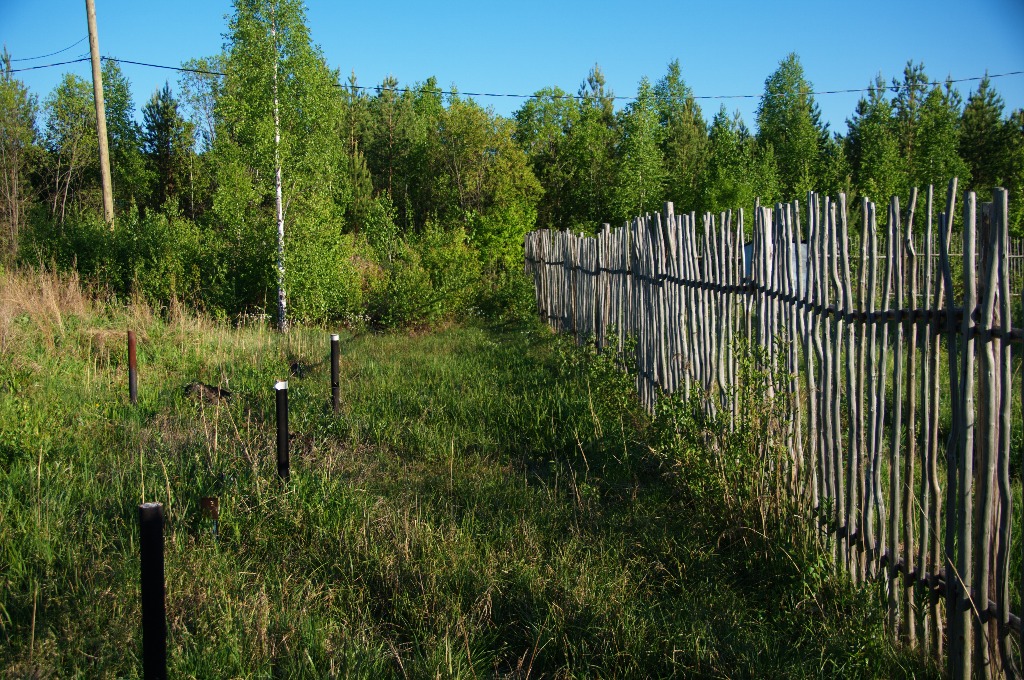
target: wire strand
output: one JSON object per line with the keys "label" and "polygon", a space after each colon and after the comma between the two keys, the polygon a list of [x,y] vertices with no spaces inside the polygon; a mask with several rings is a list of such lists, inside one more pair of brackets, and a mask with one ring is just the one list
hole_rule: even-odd
{"label": "wire strand", "polygon": [[14,73],[54,67],[87,61],[91,58],[88,56],[85,56],[71,60],[47,64],[24,67],[3,71],[6,73]]}
{"label": "wire strand", "polygon": [[12,58],[9,60],[13,62],[30,61],[50,57],[67,51],[71,49],[86,40],[88,36],[84,36],[76,42],[62,49],[46,54],[32,57]]}
{"label": "wire strand", "polygon": [[[226,73],[208,70],[177,66],[170,66],[113,57],[102,57],[102,60],[153,68],[215,76],[226,76]],[[337,84],[342,88],[377,92],[420,93],[433,92],[445,94],[442,90],[437,89],[398,87],[368,86],[348,84]],[[939,81],[929,81],[928,86],[941,86],[947,83],[971,82],[1020,75],[1024,74],[1024,69],[1006,72]],[[469,97],[495,97],[529,99],[542,97],[536,93],[526,94],[475,92],[451,92]],[[713,95],[694,95],[692,99],[699,100],[752,99],[760,99],[764,97],[763,93],[757,94]],[[874,85],[863,88],[833,89],[808,92],[807,95],[821,95],[863,93],[878,89]],[[49,64],[11,69],[9,73],[53,67],[85,61],[89,57],[83,57],[74,60]],[[565,94],[542,95],[554,99],[569,99],[580,100],[597,98],[593,95]],[[613,96],[599,98],[622,101],[636,101],[636,96]],[[895,87],[883,87],[882,89],[895,90]]]}

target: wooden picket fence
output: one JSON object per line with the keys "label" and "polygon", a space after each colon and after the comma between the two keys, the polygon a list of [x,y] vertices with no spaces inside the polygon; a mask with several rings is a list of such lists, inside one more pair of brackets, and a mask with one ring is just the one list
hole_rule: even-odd
{"label": "wooden picket fence", "polygon": [[739,348],[752,346],[786,377],[769,388],[788,405],[790,495],[813,507],[839,571],[857,583],[882,579],[888,596],[888,626],[895,637],[945,660],[951,678],[1020,676],[1021,619],[1010,610],[1022,591],[1022,555],[1012,542],[1013,491],[1021,482],[1010,471],[1012,433],[1020,437],[1020,419],[1013,420],[1012,345],[1020,349],[1024,332],[1012,325],[1012,310],[1022,286],[1022,249],[1008,238],[1008,193],[997,188],[990,203],[979,204],[973,192],[963,196],[963,223],[953,232],[957,190],[952,180],[943,206],[937,206],[930,187],[920,202],[915,189],[906,212],[893,197],[881,231],[875,205],[864,199],[859,205],[861,238],[852,234],[845,195],[833,200],[810,193],[802,210],[798,202],[755,208],[751,241],[746,243],[743,211],[716,215],[674,214],[672,205],[591,237],[563,231],[536,230],[525,237],[526,269],[533,277],[539,314],[555,329],[604,348],[632,336],[639,398],[650,408],[666,393],[697,390],[710,410],[724,409],[734,427],[737,419],[736,387]]}

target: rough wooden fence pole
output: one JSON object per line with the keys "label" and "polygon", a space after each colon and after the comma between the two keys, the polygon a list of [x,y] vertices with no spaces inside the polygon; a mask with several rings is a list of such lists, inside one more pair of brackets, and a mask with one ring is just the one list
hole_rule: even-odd
{"label": "rough wooden fence pole", "polygon": [[[954,178],[947,189],[946,211],[940,214],[939,237],[939,253],[942,272],[943,292],[945,296],[947,352],[949,383],[949,395],[952,425],[946,448],[946,463],[947,479],[944,527],[944,549],[943,564],[947,578],[946,597],[947,624],[946,629],[948,672],[953,677],[953,669],[963,655],[963,640],[959,630],[962,619],[960,615],[963,578],[955,561],[955,550],[958,525],[959,471],[959,433],[963,426],[960,410],[962,399],[960,391],[960,335],[955,329],[956,322],[951,264],[949,254],[949,243],[955,207],[956,183]],[[933,378],[937,384],[939,379],[937,373]],[[935,399],[937,408],[938,395],[936,390]],[[938,427],[938,417],[934,424]],[[940,297],[938,305],[943,304]]]}
{"label": "rough wooden fence pole", "polygon": [[[905,390],[907,398],[907,449],[902,488],[902,523],[903,541],[902,558],[907,579],[903,586],[903,599],[904,621],[901,635],[906,644],[912,648],[917,645],[916,627],[917,615],[914,595],[916,572],[915,547],[918,540],[923,544],[927,537],[922,533],[919,540],[915,534],[914,517],[915,462],[918,454],[917,439],[917,413],[918,315],[912,312],[903,318],[907,321],[908,350],[907,355],[908,366]],[[909,305],[911,309],[919,309],[918,294],[918,265],[913,230],[918,191],[914,188],[911,195],[904,241],[901,275],[904,280],[901,288],[909,283]],[[903,302],[899,302],[898,307],[903,308]],[[894,502],[893,517],[896,512]]]}
{"label": "rough wooden fence pole", "polygon": [[[844,570],[848,560],[848,530],[846,522],[847,479],[844,470],[843,447],[841,420],[842,373],[840,368],[842,349],[843,326],[842,316],[837,313],[831,321],[832,326],[830,339],[829,356],[831,384],[829,421],[830,433],[833,443],[833,473],[835,477],[836,496],[835,511],[839,557],[838,567]],[[829,235],[829,251],[831,282],[835,297],[834,308],[838,311],[842,309],[842,301],[843,289],[840,277],[839,255],[840,219],[835,202],[828,202]],[[796,256],[799,257],[799,244],[797,243]]]}
{"label": "rough wooden fence pole", "polygon": [[848,546],[848,558],[847,567],[852,579],[857,582],[860,572],[861,557],[857,544],[860,538],[859,509],[859,488],[860,450],[857,437],[860,406],[858,396],[856,337],[858,325],[854,323],[852,313],[855,308],[853,295],[850,250],[850,238],[847,217],[846,195],[840,193],[840,221],[842,252],[842,270],[843,288],[842,295],[845,325],[846,353],[845,375],[846,379],[848,468],[847,475],[846,533],[845,541]]}
{"label": "rough wooden fence pole", "polygon": [[[972,192],[967,195],[964,207],[964,244],[963,267],[964,293],[961,332],[963,347],[960,359],[962,398],[956,415],[959,421],[957,454],[958,462],[956,509],[957,526],[956,561],[955,611],[951,614],[951,625],[950,676],[955,679],[972,677],[974,663],[972,652],[976,621],[980,623],[976,601],[971,592],[974,581],[974,523],[972,503],[976,420],[975,403],[975,352],[976,338],[972,332],[974,311],[977,306],[976,233],[976,195]],[[985,608],[987,601],[979,598],[981,608]]]}
{"label": "rough wooden fence pole", "polygon": [[[901,543],[900,534],[902,515],[902,483],[900,478],[902,461],[904,388],[903,371],[904,329],[903,325],[904,295],[904,272],[905,254],[898,199],[893,196],[889,214],[889,252],[895,272],[896,314],[894,321],[895,340],[894,355],[892,424],[890,432],[889,491],[889,521],[887,554],[889,628],[894,640],[899,640],[901,627],[900,590],[904,585],[898,570]],[[904,611],[904,615],[909,616],[909,611]]]}
{"label": "rough wooden fence pole", "polygon": [[866,481],[867,507],[865,539],[866,544],[868,578],[875,578],[877,574],[876,513],[878,502],[875,480],[879,462],[878,439],[876,435],[878,424],[878,324],[876,315],[877,307],[877,224],[875,216],[875,204],[868,202],[867,207],[867,239],[869,272],[868,277],[868,312],[869,338],[866,370],[867,374],[868,412],[867,433],[868,455]]}
{"label": "rough wooden fence pole", "polygon": [[1002,671],[1009,673],[1010,668],[1019,672],[1013,653],[1009,631],[1010,609],[1010,558],[1012,545],[1011,526],[1013,513],[1009,466],[1010,458],[1012,403],[1012,373],[1010,333],[1012,326],[1009,259],[1008,254],[1011,248],[1008,231],[1009,221],[1009,205],[1008,192],[1001,188],[994,191],[993,199],[998,243],[1000,338],[998,348],[999,374],[999,432],[997,473],[999,490],[998,513],[999,521],[996,562],[996,586],[997,620],[999,635],[999,651]]}
{"label": "rough wooden fence pole", "polygon": [[[866,424],[869,411],[867,376],[867,356],[869,324],[868,318],[861,313],[858,331],[857,378],[856,396],[857,404],[857,447],[859,454],[857,477],[857,488],[859,515],[858,520],[857,551],[857,573],[854,579],[856,583],[863,583],[867,576],[867,517],[869,512],[867,474],[869,466],[870,452],[867,445],[868,435]],[[860,312],[868,311],[868,290],[869,274],[868,251],[872,240],[869,231],[869,201],[863,197],[861,203],[862,224],[860,242],[858,301]]]}

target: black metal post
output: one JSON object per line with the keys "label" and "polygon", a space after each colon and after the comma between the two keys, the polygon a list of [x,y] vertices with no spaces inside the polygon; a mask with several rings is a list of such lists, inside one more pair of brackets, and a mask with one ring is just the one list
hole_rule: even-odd
{"label": "black metal post", "polygon": [[129,388],[130,404],[137,404],[137,368],[136,345],[136,337],[134,331],[128,330],[128,349],[129,371]]}
{"label": "black metal post", "polygon": [[288,381],[280,381],[275,384],[276,398],[277,432],[277,466],[279,476],[284,479],[288,479],[290,475],[289,464],[288,403]]}
{"label": "black metal post", "polygon": [[167,634],[165,610],[163,508],[162,503],[142,503],[139,507],[140,541],[140,558],[143,655],[143,679],[148,680],[167,680],[166,658],[166,638]]}
{"label": "black metal post", "polygon": [[334,413],[338,413],[340,406],[339,351],[339,337],[336,333],[331,336],[331,378],[332,400],[332,406]]}

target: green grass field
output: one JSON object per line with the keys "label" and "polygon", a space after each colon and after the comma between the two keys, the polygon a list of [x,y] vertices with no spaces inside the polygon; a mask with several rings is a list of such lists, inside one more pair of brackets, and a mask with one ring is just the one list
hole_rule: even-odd
{"label": "green grass field", "polygon": [[[165,503],[169,666],[171,677],[929,677],[938,673],[914,652],[895,648],[884,631],[884,602],[878,589],[856,590],[835,576],[812,539],[750,522],[707,495],[704,480],[662,446],[664,431],[633,400],[630,378],[534,324],[469,324],[421,334],[342,334],[342,414],[329,412],[328,329],[296,328],[285,338],[261,327],[234,328],[179,313],[95,301],[73,282],[37,274],[0,272],[0,674],[9,677],[135,677],[141,669],[137,505],[144,500]],[[290,379],[292,477],[286,485],[275,477],[273,382]],[[125,329],[139,334],[140,401],[128,405]],[[230,400],[203,400],[184,393],[195,380],[229,389]],[[200,497],[220,497],[218,533],[199,511]]]}

